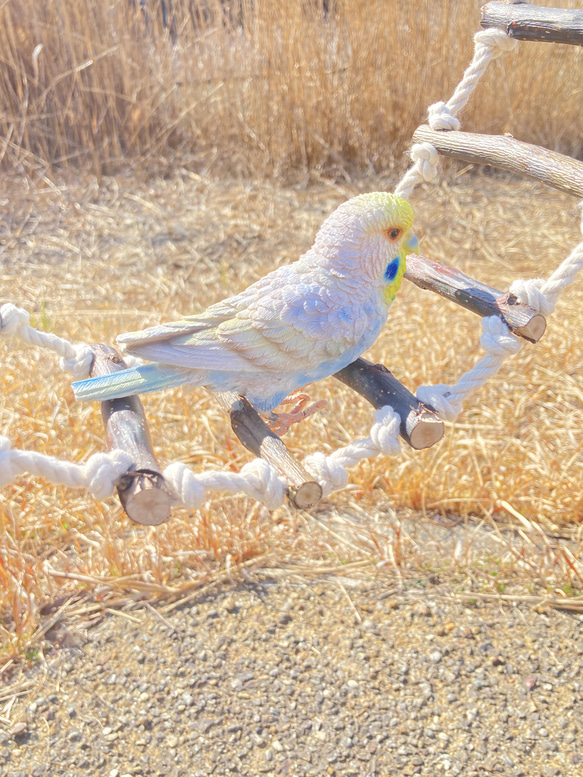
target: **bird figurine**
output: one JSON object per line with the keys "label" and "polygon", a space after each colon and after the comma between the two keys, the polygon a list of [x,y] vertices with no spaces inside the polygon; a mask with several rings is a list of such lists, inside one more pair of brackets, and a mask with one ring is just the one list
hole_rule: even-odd
{"label": "bird figurine", "polygon": [[277,419],[273,412],[292,392],[339,371],[364,353],[378,338],[406,270],[406,256],[419,248],[413,229],[413,211],[408,202],[392,194],[379,192],[359,195],[341,204],[323,223],[310,250],[292,264],[280,266],[238,294],[210,306],[206,311],[172,322],[117,336],[127,353],[146,359],[151,363],[72,383],[76,399],[101,401],[188,384],[205,387],[212,392],[232,391],[245,396],[256,410]]}

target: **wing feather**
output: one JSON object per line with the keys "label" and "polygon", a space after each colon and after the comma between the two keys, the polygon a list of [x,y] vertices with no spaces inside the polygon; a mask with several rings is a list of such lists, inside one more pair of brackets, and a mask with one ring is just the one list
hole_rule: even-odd
{"label": "wing feather", "polygon": [[280,287],[285,283],[293,282],[293,264],[279,268],[260,279],[239,294],[214,304],[201,313],[138,331],[121,334],[117,338],[117,342],[125,345],[130,352],[138,354],[137,347],[149,342],[162,341],[181,335],[189,334],[211,329],[232,318],[239,312],[254,304],[273,287]]}
{"label": "wing feather", "polygon": [[316,272],[301,261],[294,264],[282,267],[261,279],[240,294],[211,306],[203,313],[139,332],[122,335],[118,340],[126,345],[128,351],[146,359],[198,370],[243,371],[263,370],[273,373],[287,373],[299,370],[311,370],[321,363],[337,357],[354,346],[356,330],[363,328],[353,302],[335,289],[335,279],[328,277],[320,270]]}

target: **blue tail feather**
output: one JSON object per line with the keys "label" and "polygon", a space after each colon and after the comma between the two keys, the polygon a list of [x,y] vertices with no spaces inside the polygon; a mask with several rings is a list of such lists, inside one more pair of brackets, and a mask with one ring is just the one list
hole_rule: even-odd
{"label": "blue tail feather", "polygon": [[74,382],[72,386],[77,400],[97,400],[101,401],[139,394],[178,386],[194,378],[194,371],[165,364],[149,363],[117,372],[112,374],[91,378],[81,381]]}

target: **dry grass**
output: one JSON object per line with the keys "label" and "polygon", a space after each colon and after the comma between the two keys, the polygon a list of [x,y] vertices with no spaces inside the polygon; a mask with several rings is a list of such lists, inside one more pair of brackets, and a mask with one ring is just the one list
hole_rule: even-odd
{"label": "dry grass", "polygon": [[[409,1],[397,0],[331,0],[327,15],[320,0],[172,0],[171,30],[162,26],[158,2],[150,0],[148,18],[130,2],[80,2],[76,0],[8,0],[0,5],[0,158],[5,166],[38,172],[61,167],[90,168],[100,177],[132,162],[149,171],[180,163],[191,169],[259,176],[325,174],[351,179],[355,171],[383,171],[408,143],[413,130],[424,118],[428,104],[450,96],[471,56],[473,32],[480,28],[478,0]],[[580,48],[542,44],[521,44],[519,52],[496,62],[464,115],[465,127],[488,132],[510,131],[518,137],[578,156],[583,148],[583,130],[580,119],[583,84],[583,52]],[[563,0],[562,5],[580,6],[579,2]]]}
{"label": "dry grass", "polygon": [[[99,504],[80,493],[24,477],[0,494],[0,629],[7,656],[33,650],[52,621],[54,601],[86,616],[149,596],[187,596],[190,588],[219,578],[231,564],[273,569],[389,575],[394,579],[442,574],[466,589],[499,592],[513,580],[531,586],[530,595],[557,596],[554,588],[580,589],[582,568],[577,558],[583,514],[582,465],[583,396],[580,388],[583,294],[577,286],[565,293],[540,345],[525,347],[471,402],[440,444],[425,452],[404,451],[398,460],[380,457],[353,469],[350,486],[310,515],[283,508],[272,515],[246,497],[215,497],[199,512],[177,510],[172,522],[153,530],[130,526],[114,500]],[[32,188],[22,181],[5,180],[1,205],[6,213],[0,247],[2,302],[12,300],[33,312],[35,324],[78,341],[112,341],[116,333],[196,310],[243,287],[278,263],[290,261],[307,248],[326,213],[360,189],[390,189],[395,182],[377,178],[358,185],[279,189],[260,183],[218,185],[182,170],[169,180],[140,184],[130,179],[107,179],[101,189],[95,184]],[[426,254],[447,260],[501,289],[514,278],[547,275],[578,240],[578,212],[571,198],[527,183],[507,183],[498,177],[472,174],[420,193],[413,199]],[[74,402],[68,377],[60,372],[53,356],[11,343],[2,345],[0,431],[21,447],[80,461],[104,447],[99,408]],[[371,356],[387,364],[407,386],[453,381],[480,356],[478,319],[407,283]],[[177,389],[143,399],[162,466],[180,458],[196,468],[239,468],[248,459],[214,400],[201,391]],[[312,397],[328,399],[329,409],[292,431],[286,440],[298,457],[316,450],[331,450],[368,433],[372,410],[332,378],[312,390]],[[444,528],[452,520],[463,522],[457,530]]]}
{"label": "dry grass", "polygon": [[[395,181],[371,177],[360,184],[356,172],[385,170],[404,147],[431,102],[448,97],[468,62],[480,13],[474,0],[396,2],[337,0],[326,17],[316,1],[175,2],[170,31],[151,10],[147,19],[128,2],[8,0],[0,5],[0,164],[29,175],[3,179],[0,230],[0,302],[13,301],[34,312],[34,324],[79,341],[112,341],[114,334],[205,307],[307,249],[325,214],[360,189],[390,189]],[[578,380],[581,364],[581,298],[576,288],[566,293],[541,344],[525,348],[468,406],[435,449],[360,464],[348,488],[308,515],[283,508],[272,515],[247,498],[214,498],[199,512],[178,511],[170,524],[151,530],[130,526],[113,499],[101,505],[77,493],[24,477],[0,494],[0,659],[34,652],[57,620],[73,612],[90,620],[104,611],[155,596],[169,598],[169,608],[199,587],[254,567],[268,574],[378,574],[398,580],[444,574],[461,587],[498,595],[510,582],[527,585],[526,595],[559,598],[581,588],[582,462],[583,397]],[[568,197],[525,184],[506,186],[500,177],[460,177],[416,197],[417,223],[426,234],[425,251],[503,289],[517,276],[547,275],[579,238],[577,211]],[[580,109],[583,78],[583,52],[576,48],[530,44],[496,62],[463,117],[466,129],[502,131],[576,155],[583,149]],[[52,355],[2,343],[0,430],[16,445],[80,462],[104,446],[98,409],[77,404]],[[386,363],[406,385],[455,381],[479,356],[477,319],[407,285],[370,357]],[[214,401],[202,392],[179,389],[144,399],[162,465],[181,458],[196,468],[240,468],[247,458]],[[329,410],[289,433],[288,444],[297,455],[331,450],[367,433],[372,412],[332,379],[319,385],[314,396],[329,400]],[[129,164],[146,172],[169,170],[167,181],[103,177]],[[275,176],[320,182],[315,188],[277,189],[260,181]],[[58,168],[91,170],[84,185],[62,183]],[[208,173],[253,176],[247,183],[214,184]],[[41,187],[29,184],[40,173]]]}

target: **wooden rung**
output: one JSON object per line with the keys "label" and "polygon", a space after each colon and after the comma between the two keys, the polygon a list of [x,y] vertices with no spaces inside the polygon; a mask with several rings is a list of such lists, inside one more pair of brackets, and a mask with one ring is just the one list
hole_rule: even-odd
{"label": "wooden rung", "polygon": [[294,459],[282,440],[270,429],[246,398],[233,392],[222,392],[214,394],[223,410],[229,414],[232,428],[242,445],[255,455],[263,458],[275,468],[288,482],[288,497],[294,506],[301,509],[307,509],[318,503],[322,497],[322,487],[307,472],[301,464]]}
{"label": "wooden rung", "polygon": [[492,166],[539,181],[579,198],[583,197],[583,163],[553,151],[519,141],[509,136],[495,136],[469,133],[458,131],[435,131],[424,125],[415,130],[413,141],[418,143],[429,142],[443,155],[476,164]]}
{"label": "wooden rung", "polygon": [[576,45],[583,45],[583,10],[556,8],[545,8],[520,2],[490,2],[482,7],[482,15],[481,26],[485,28],[494,28],[502,29],[509,37],[527,41],[541,41],[561,43]]}
{"label": "wooden rung", "polygon": [[389,404],[401,417],[400,435],[412,448],[419,450],[432,446],[444,436],[444,423],[432,409],[422,403],[381,364],[374,364],[364,358],[360,358],[333,375],[335,377],[360,394],[377,409]]}
{"label": "wooden rung", "polygon": [[[166,483],[154,454],[143,406],[138,396],[132,396],[100,402],[106,433],[108,450],[120,449],[130,454],[134,461],[133,468],[121,477],[117,485],[118,496],[125,512],[131,520],[144,525],[158,525],[169,520],[171,516],[171,507],[179,501],[170,486]],[[113,348],[107,345],[93,345],[92,349],[94,358],[90,372],[91,377],[107,375],[125,369],[127,366],[119,353]]]}
{"label": "wooden rung", "polygon": [[546,329],[546,319],[542,314],[519,302],[515,295],[499,291],[471,278],[456,268],[419,255],[412,254],[407,257],[407,269],[404,277],[421,288],[433,291],[482,317],[499,316],[513,333],[532,342],[539,341]]}

